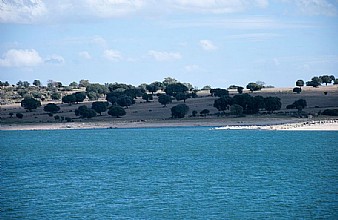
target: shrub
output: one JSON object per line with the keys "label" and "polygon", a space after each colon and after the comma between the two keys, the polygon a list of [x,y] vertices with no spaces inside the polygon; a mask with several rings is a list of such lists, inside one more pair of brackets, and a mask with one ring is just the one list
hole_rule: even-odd
{"label": "shrub", "polygon": [[126,115],[126,111],[124,110],[125,109],[119,106],[114,106],[110,108],[109,109],[108,114],[114,117],[119,118],[121,116],[122,116]]}
{"label": "shrub", "polygon": [[301,93],[301,88],[299,87],[295,87],[294,89],[293,87],[293,92],[298,94]]}
{"label": "shrub", "polygon": [[207,109],[203,109],[200,113],[202,116],[207,117],[205,116],[211,112]]}
{"label": "shrub", "polygon": [[338,116],[338,109],[325,109],[322,113],[322,115],[334,116]]}
{"label": "shrub", "polygon": [[171,109],[173,119],[174,118],[184,118],[184,116],[188,113],[189,109],[189,107],[185,104],[180,104],[175,106],[174,105]]}
{"label": "shrub", "polygon": [[23,117],[23,114],[21,113],[16,113],[16,117],[20,119],[24,118]]}

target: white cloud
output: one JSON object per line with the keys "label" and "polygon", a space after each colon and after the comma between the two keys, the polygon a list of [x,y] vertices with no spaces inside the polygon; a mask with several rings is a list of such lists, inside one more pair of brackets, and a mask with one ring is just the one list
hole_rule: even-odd
{"label": "white cloud", "polygon": [[35,21],[48,12],[44,2],[41,0],[12,0],[8,1],[1,1],[0,4],[0,22],[3,23],[31,23]]}
{"label": "white cloud", "polygon": [[92,12],[95,15],[99,17],[110,17],[123,16],[137,11],[141,9],[145,6],[146,2],[146,0],[100,0],[102,1],[94,0],[87,0],[86,5]]}
{"label": "white cloud", "polygon": [[91,40],[91,42],[102,47],[107,47],[107,42],[103,37],[99,36],[94,36]]}
{"label": "white cloud", "polygon": [[205,50],[209,51],[216,50],[217,48],[213,43],[212,41],[208,40],[200,40],[200,42],[199,42],[201,47]]}
{"label": "white cloud", "polygon": [[155,60],[160,61],[167,61],[178,60],[182,58],[181,54],[177,52],[172,52],[158,51],[150,50],[148,53],[148,55],[154,58]]}
{"label": "white cloud", "polygon": [[63,57],[58,55],[52,55],[50,56],[45,59],[45,63],[54,64],[63,64],[65,61]]}
{"label": "white cloud", "polygon": [[82,52],[78,52],[80,53],[78,54],[81,58],[89,60],[92,58],[90,54],[88,53],[90,52],[84,51],[80,51]]}
{"label": "white cloud", "polygon": [[115,50],[112,50],[108,49],[110,50],[105,50],[104,53],[104,57],[109,60],[112,61],[117,61],[122,60],[122,56],[120,52]]}
{"label": "white cloud", "polygon": [[43,59],[42,59],[37,51],[33,49],[29,50],[13,49],[9,50],[4,54],[2,59],[0,59],[0,66],[9,67],[24,67],[35,66],[40,64],[43,63]]}
{"label": "white cloud", "polygon": [[240,40],[242,39],[256,42],[261,41],[263,41],[279,37],[282,35],[271,33],[246,33],[248,34],[244,34],[232,35],[226,36],[226,39],[231,39]]}
{"label": "white cloud", "polygon": [[337,15],[337,9],[333,4],[326,0],[296,0],[297,6],[298,6],[302,13],[309,15],[318,15],[333,16]]}
{"label": "white cloud", "polygon": [[187,65],[183,68],[188,72],[192,72],[197,71],[201,69],[198,65],[192,64],[194,65]]}

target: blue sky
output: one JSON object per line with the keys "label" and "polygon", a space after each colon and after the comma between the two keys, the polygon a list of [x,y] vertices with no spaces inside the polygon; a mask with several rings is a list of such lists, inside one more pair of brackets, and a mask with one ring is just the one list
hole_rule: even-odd
{"label": "blue sky", "polygon": [[20,80],[32,81],[37,78],[44,84],[49,80],[60,81],[65,84],[87,78],[90,82],[118,82],[136,85],[160,81],[169,76],[177,79],[182,82],[189,82],[200,88],[206,85],[223,88],[233,84],[245,86],[249,82],[263,81],[268,85],[273,85],[278,87],[293,86],[297,79],[310,80],[312,76],[326,74],[338,76],[338,0],[85,0],[81,1],[69,0],[5,0],[0,2],[0,80],[15,83]]}

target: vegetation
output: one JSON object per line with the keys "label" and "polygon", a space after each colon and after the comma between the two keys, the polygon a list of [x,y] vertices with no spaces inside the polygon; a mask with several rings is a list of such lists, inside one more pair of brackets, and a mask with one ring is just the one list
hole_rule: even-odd
{"label": "vegetation", "polygon": [[301,87],[295,87],[294,89],[293,87],[293,92],[299,94],[300,94],[302,90],[301,91]]}
{"label": "vegetation", "polygon": [[24,118],[23,117],[23,114],[21,113],[16,113],[16,117],[20,119]]}
{"label": "vegetation", "polygon": [[303,111],[302,110],[307,106],[307,104],[306,100],[302,99],[300,99],[296,101],[292,104],[287,106],[286,108],[289,109],[298,109],[298,111],[299,113]]}
{"label": "vegetation", "polygon": [[33,98],[26,98],[21,101],[21,106],[30,111],[33,111],[31,110],[36,109],[41,106],[41,102]]}
{"label": "vegetation", "polygon": [[118,118],[122,116],[126,115],[126,112],[122,107],[118,106],[114,106],[110,108],[109,109],[108,114],[114,117]]}
{"label": "vegetation", "polygon": [[239,116],[243,116],[243,107],[237,104],[235,104],[231,106],[230,109],[230,113],[233,115]]}
{"label": "vegetation", "polygon": [[81,105],[83,106],[79,106],[78,109],[75,110],[75,114],[76,116],[80,116],[82,118],[92,118],[96,116],[96,112],[92,109],[89,108],[85,105]]}
{"label": "vegetation", "polygon": [[322,113],[322,115],[334,116],[338,116],[338,109],[325,109]]}
{"label": "vegetation", "polygon": [[205,117],[211,112],[207,109],[203,109],[200,113],[201,116]]}
{"label": "vegetation", "polygon": [[52,113],[57,113],[60,109],[61,108],[54,103],[49,103],[43,108],[44,110],[44,111]]}
{"label": "vegetation", "polygon": [[189,109],[189,107],[185,104],[179,104],[177,105],[172,107],[171,109],[172,117],[175,118],[184,118],[184,116],[188,113]]}
{"label": "vegetation", "polygon": [[65,103],[69,103],[67,104],[71,105],[76,102],[76,97],[73,93],[72,95],[67,95],[62,98],[62,102]]}
{"label": "vegetation", "polygon": [[94,110],[101,115],[102,115],[102,112],[106,112],[108,108],[109,104],[108,102],[96,101],[97,102],[93,102],[92,105],[92,109]]}
{"label": "vegetation", "polygon": [[158,97],[158,102],[161,103],[164,107],[168,106],[166,105],[172,102],[172,100],[171,96],[167,95],[163,95],[165,94],[161,95]]}
{"label": "vegetation", "polygon": [[300,87],[304,86],[304,81],[302,80],[297,80],[296,82],[296,86]]}
{"label": "vegetation", "polygon": [[249,83],[246,87],[248,89],[252,92],[261,90],[263,86],[256,83],[251,83],[253,82]]}

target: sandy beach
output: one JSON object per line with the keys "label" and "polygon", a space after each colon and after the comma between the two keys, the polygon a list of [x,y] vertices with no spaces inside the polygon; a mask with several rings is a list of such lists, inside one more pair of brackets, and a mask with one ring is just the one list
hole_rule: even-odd
{"label": "sandy beach", "polygon": [[107,122],[83,122],[61,123],[34,123],[12,124],[0,124],[0,130],[38,130],[81,129],[106,129],[129,128],[147,128],[170,127],[192,127],[196,126],[215,127],[214,129],[234,129],[239,130],[243,129],[278,130],[301,130],[305,131],[310,130],[317,130],[338,131],[338,119],[313,120],[297,119],[288,120],[284,119],[267,120],[253,119],[241,121],[217,120],[171,120],[137,121]]}

